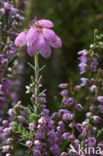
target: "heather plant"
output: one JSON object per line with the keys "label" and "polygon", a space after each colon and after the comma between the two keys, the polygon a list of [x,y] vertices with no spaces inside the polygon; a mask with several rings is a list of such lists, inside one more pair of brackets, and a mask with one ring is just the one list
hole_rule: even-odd
{"label": "heather plant", "polygon": [[[23,13],[16,7],[16,3],[13,1],[9,1],[1,0],[0,3],[0,126],[2,121],[4,128],[7,124],[8,126],[8,121],[6,120],[7,119],[3,120],[8,108],[17,103],[18,99],[18,95],[17,92],[19,91],[20,85],[18,78],[19,72],[20,74],[22,70],[22,66],[21,65],[17,66],[18,64],[18,54],[16,54],[16,48],[14,42],[15,37],[16,37],[19,32],[24,20]],[[2,141],[4,137],[3,138],[2,129],[3,127],[1,126],[0,127],[0,145]],[[15,93],[14,91],[15,89]]]}
{"label": "heather plant", "polygon": [[[87,50],[83,50],[78,52],[79,60],[80,76],[80,80],[78,80],[78,84],[74,84],[71,79],[67,83],[63,83],[58,86],[61,89],[60,94],[63,100],[59,101],[58,99],[58,111],[51,114],[46,105],[47,101],[46,94],[46,90],[42,90],[42,76],[40,76],[40,72],[44,69],[45,66],[39,68],[39,53],[45,58],[50,57],[51,53],[51,47],[56,48],[60,48],[62,45],[61,39],[57,36],[51,28],[54,26],[52,22],[48,20],[38,20],[33,23],[35,24],[25,31],[21,32],[16,38],[15,43],[16,46],[21,47],[27,44],[27,51],[30,56],[34,57],[35,66],[29,63],[28,65],[31,67],[35,74],[31,76],[31,81],[30,85],[26,86],[26,94],[31,94],[31,104],[24,106],[21,101],[20,101],[10,109],[8,111],[9,119],[9,123],[3,125],[1,131],[5,137],[5,140],[1,147],[2,153],[5,153],[7,156],[12,155],[17,155],[18,150],[22,148],[23,153],[21,155],[48,156],[86,156],[84,155],[92,156],[103,155],[103,126],[102,122],[103,118],[103,98],[102,94],[103,86],[103,79],[102,81],[103,72],[101,68],[100,69],[101,59],[99,54],[103,49],[103,34],[99,35],[97,30],[94,31],[94,40],[93,44],[90,44],[90,48]],[[87,150],[91,148],[91,150]]]}
{"label": "heather plant", "polygon": [[[12,87],[13,83],[12,78],[14,81],[16,73],[16,71],[15,73],[17,62],[18,60],[16,59],[17,57],[16,53],[15,55],[16,49],[14,42],[15,36],[17,36],[18,33],[20,28],[22,25],[24,18],[21,14],[22,14],[16,7],[13,2],[0,1],[0,21],[0,66],[1,64],[0,73],[0,105],[2,108],[2,105],[5,106],[7,96],[10,91],[10,90]],[[18,28],[18,30],[15,29]]]}
{"label": "heather plant", "polygon": [[[78,75],[76,74],[75,76],[75,74],[77,70],[77,55],[76,51],[78,51],[85,48],[87,49],[90,43],[93,38],[93,32],[95,28],[98,28],[100,32],[102,32],[103,26],[102,22],[103,12],[102,13],[103,7],[103,1],[99,0],[98,1],[86,0],[76,0],[78,1],[72,0],[60,0],[62,1],[57,0],[47,1],[49,0],[42,1],[38,1],[38,3],[34,3],[34,0],[31,0],[32,6],[31,20],[35,19],[34,18],[34,15],[41,18],[45,17],[51,20],[55,23],[55,25],[54,29],[57,33],[62,39],[63,45],[62,49],[60,50],[61,52],[57,51],[57,53],[53,53],[52,57],[48,60],[46,62],[48,70],[47,71],[45,70],[43,71],[45,75],[43,82],[47,88],[48,104],[49,102],[48,106],[53,112],[55,108],[55,104],[51,98],[52,95],[52,97],[56,95],[58,91],[58,88],[54,87],[58,85],[58,83],[63,82],[69,78],[67,77],[74,79],[72,80],[76,82]],[[45,60],[41,58],[41,64],[45,64]],[[84,34],[89,34],[87,38],[87,35]],[[50,70],[52,72],[47,72]],[[69,70],[66,68],[69,67]],[[55,65],[55,69],[54,71],[54,67]]]}

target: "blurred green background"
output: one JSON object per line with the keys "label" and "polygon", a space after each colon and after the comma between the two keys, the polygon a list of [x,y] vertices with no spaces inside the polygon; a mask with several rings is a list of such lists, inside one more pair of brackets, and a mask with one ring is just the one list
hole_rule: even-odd
{"label": "blurred green background", "polygon": [[[63,48],[58,50],[52,49],[52,56],[47,60],[46,60],[41,57],[40,58],[40,66],[46,64],[46,67],[42,73],[43,75],[43,88],[47,88],[48,106],[52,111],[56,110],[55,102],[54,102],[53,98],[55,95],[59,96],[59,91],[57,86],[62,82],[67,82],[70,78],[76,82],[78,79],[79,70],[77,64],[78,63],[77,56],[77,52],[80,50],[88,48],[88,47],[93,40],[93,32],[96,27],[101,33],[103,29],[103,1],[101,0],[50,0],[52,1],[44,0],[29,0],[24,2],[25,6],[25,17],[24,28],[26,28],[33,23],[33,21],[37,16],[37,19],[49,19],[54,22],[55,27],[54,28],[55,31],[57,35],[61,37],[63,44]],[[34,60],[31,58],[25,53],[25,69],[22,77],[26,77],[25,81],[22,86],[21,99],[25,104],[29,104],[28,98],[29,97],[25,95],[25,85],[29,85],[30,81],[30,75],[34,73],[33,72],[29,67],[27,64],[27,61],[33,63]]]}

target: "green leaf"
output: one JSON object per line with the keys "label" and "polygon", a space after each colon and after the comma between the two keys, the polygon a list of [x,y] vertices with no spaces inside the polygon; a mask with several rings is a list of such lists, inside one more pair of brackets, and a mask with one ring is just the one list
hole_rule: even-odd
{"label": "green leaf", "polygon": [[32,83],[37,84],[33,76],[31,76]]}
{"label": "green leaf", "polygon": [[28,63],[28,64],[35,72],[35,68],[32,64]]}
{"label": "green leaf", "polygon": [[42,76],[40,76],[38,82],[39,85],[42,79]]}
{"label": "green leaf", "polygon": [[46,66],[45,64],[44,66],[42,66],[39,70],[39,72],[43,70]]}
{"label": "green leaf", "polygon": [[17,54],[12,58],[13,59],[8,62],[8,67],[12,66],[12,65],[17,57]]}
{"label": "green leaf", "polygon": [[35,104],[35,102],[33,98],[31,96],[31,101],[34,106]]}
{"label": "green leaf", "polygon": [[45,93],[47,89],[44,89],[39,95],[39,97],[43,96],[41,95]]}

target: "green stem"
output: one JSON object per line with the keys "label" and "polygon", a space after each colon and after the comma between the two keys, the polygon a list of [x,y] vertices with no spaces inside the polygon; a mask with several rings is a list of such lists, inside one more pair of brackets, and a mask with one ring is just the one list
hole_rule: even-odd
{"label": "green stem", "polygon": [[38,96],[39,90],[39,81],[38,83],[39,79],[39,68],[38,55],[38,51],[35,56],[35,83],[36,81],[35,88],[35,103],[37,107],[39,100]]}

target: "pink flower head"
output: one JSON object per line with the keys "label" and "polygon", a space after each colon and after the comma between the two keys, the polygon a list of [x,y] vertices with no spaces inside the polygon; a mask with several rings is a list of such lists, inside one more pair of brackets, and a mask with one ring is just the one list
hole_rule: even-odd
{"label": "pink flower head", "polygon": [[25,31],[20,33],[17,37],[15,41],[15,45],[18,47],[23,47],[21,46],[27,45],[27,51],[30,56],[34,56],[37,52],[38,51],[39,51],[41,55],[45,58],[46,58],[50,57],[51,53],[51,47],[56,48],[60,48],[62,45],[61,39],[57,36],[53,30],[50,29],[54,26],[53,23],[49,20],[45,20],[44,18],[43,20],[39,20],[35,22],[34,26],[33,26],[29,29]]}

